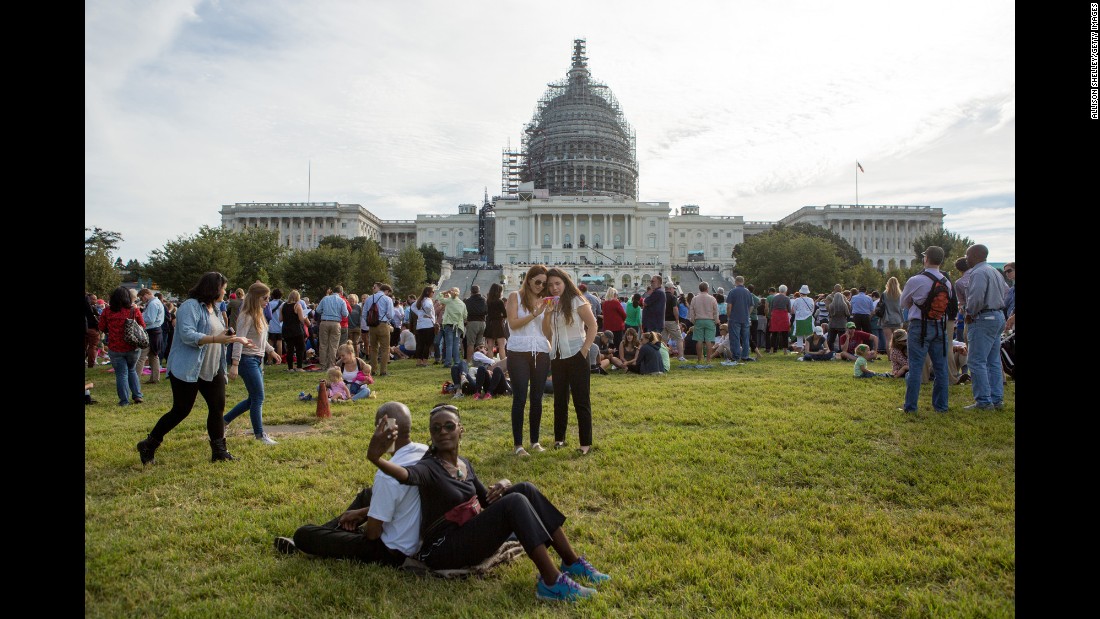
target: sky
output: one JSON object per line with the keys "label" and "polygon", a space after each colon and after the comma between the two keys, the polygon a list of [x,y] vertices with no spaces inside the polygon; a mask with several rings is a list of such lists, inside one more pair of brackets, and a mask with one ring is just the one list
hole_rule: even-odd
{"label": "sky", "polygon": [[517,148],[547,84],[566,77],[575,38],[585,38],[592,78],[609,85],[637,136],[640,200],[699,205],[703,215],[742,215],[746,221],[775,221],[807,205],[856,204],[869,204],[929,205],[943,209],[945,228],[989,245],[991,262],[1015,258],[1015,3],[1006,2],[763,2],[743,0],[679,3],[635,1],[327,1],[85,0],[85,226],[117,231],[124,237],[118,256],[141,261],[168,241],[220,223],[220,206],[240,202],[334,202],[360,204],[382,219],[414,219],[418,213],[458,213],[457,205],[500,194],[502,148]]}

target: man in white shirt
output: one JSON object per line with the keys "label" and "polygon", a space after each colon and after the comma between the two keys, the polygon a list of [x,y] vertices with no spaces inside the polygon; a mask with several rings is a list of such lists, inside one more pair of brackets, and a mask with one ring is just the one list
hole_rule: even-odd
{"label": "man in white shirt", "polygon": [[[285,554],[291,554],[299,550],[314,555],[335,558],[348,558],[395,567],[399,566],[419,549],[421,514],[419,493],[416,487],[402,485],[388,475],[377,470],[373,488],[364,488],[343,514],[323,525],[306,525],[297,529],[293,538],[277,537],[274,543],[276,550]],[[387,416],[397,423],[398,434],[394,446],[395,452],[390,461],[401,466],[414,464],[427,452],[428,446],[410,441],[411,414],[407,406],[399,402],[388,402],[379,407],[376,413],[376,422]]]}

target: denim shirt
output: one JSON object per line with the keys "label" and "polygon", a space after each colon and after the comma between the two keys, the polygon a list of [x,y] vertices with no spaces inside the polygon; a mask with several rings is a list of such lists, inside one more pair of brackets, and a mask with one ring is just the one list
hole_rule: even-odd
{"label": "denim shirt", "polygon": [[[199,375],[207,349],[206,345],[200,345],[199,341],[206,336],[210,324],[209,315],[205,306],[194,299],[188,299],[179,306],[176,315],[176,327],[174,331],[172,345],[167,363],[167,373],[185,382],[193,383],[198,381]],[[227,364],[224,354],[220,360],[220,371],[227,374]]]}

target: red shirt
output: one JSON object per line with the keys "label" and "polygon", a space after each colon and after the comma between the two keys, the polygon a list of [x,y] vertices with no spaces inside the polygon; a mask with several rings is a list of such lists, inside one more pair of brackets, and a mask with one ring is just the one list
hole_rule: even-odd
{"label": "red shirt", "polygon": [[108,349],[113,352],[123,353],[138,350],[125,342],[123,335],[124,324],[127,319],[133,317],[144,328],[145,324],[140,309],[135,307],[117,312],[113,312],[108,305],[101,315],[99,321],[99,330],[108,333]]}
{"label": "red shirt", "polygon": [[871,335],[872,334],[858,330],[854,330],[852,334],[846,339],[846,343],[845,350],[853,355],[855,347],[861,344],[869,344]]}
{"label": "red shirt", "polygon": [[604,300],[601,305],[602,309],[603,323],[604,330],[617,331],[621,331],[625,330],[625,324],[626,314],[621,304],[618,299]]}
{"label": "red shirt", "polygon": [[[340,322],[341,328],[349,328],[349,316],[342,316]],[[341,299],[344,300],[350,316],[352,310],[352,306],[349,300],[341,294]],[[343,344],[343,342],[340,343]]]}

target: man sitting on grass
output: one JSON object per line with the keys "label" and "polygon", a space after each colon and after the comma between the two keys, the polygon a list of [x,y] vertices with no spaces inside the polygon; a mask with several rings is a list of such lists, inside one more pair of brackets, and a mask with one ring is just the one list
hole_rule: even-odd
{"label": "man sitting on grass", "polygon": [[857,346],[869,343],[870,353],[869,360],[877,359],[878,337],[866,331],[857,330],[855,323],[850,321],[845,324],[847,328],[845,333],[839,337],[839,345],[841,349],[840,356],[843,360],[852,361],[857,360],[858,353],[856,351]]}
{"label": "man sitting on grass", "polygon": [[[274,543],[276,550],[285,554],[292,554],[299,550],[313,555],[335,558],[347,558],[397,567],[419,550],[421,513],[420,498],[416,487],[402,485],[388,475],[377,470],[373,488],[364,488],[344,513],[323,525],[305,525],[297,529],[292,538],[276,537]],[[376,422],[386,416],[397,422],[397,436],[391,461],[404,466],[420,461],[428,446],[410,441],[411,414],[407,406],[399,402],[388,402],[377,408]]]}

